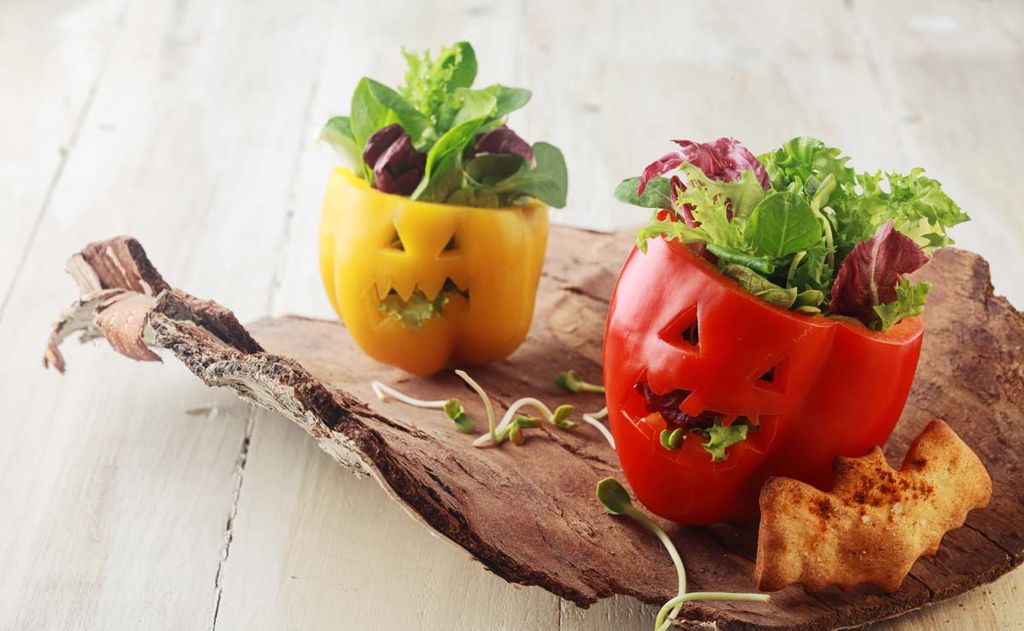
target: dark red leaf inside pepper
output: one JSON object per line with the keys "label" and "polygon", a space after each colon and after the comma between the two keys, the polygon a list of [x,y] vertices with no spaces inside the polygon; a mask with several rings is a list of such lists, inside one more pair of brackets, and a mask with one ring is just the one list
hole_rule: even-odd
{"label": "dark red leaf inside pepper", "polygon": [[400,195],[409,195],[414,191],[424,175],[426,160],[426,154],[416,151],[409,136],[399,124],[391,124],[377,131],[368,138],[363,153],[364,162],[373,169],[374,177],[374,187],[382,192]]}
{"label": "dark red leaf inside pepper", "polygon": [[721,181],[735,181],[747,170],[752,170],[765,191],[770,187],[770,181],[765,169],[752,153],[736,140],[731,138],[720,138],[708,143],[698,143],[687,140],[673,140],[681,149],[669,153],[647,166],[642,175],[637,191],[638,195],[643,193],[647,183],[651,178],[659,176],[679,167],[684,162],[700,168],[708,178]]}
{"label": "dark red leaf inside pepper", "polygon": [[897,299],[896,289],[900,276],[916,271],[928,261],[927,255],[913,240],[893,228],[893,221],[888,221],[868,240],[858,243],[839,266],[831,292],[830,310],[834,313],[855,317],[868,324],[877,319],[873,306],[891,302]]}
{"label": "dark red leaf inside pepper", "polygon": [[492,130],[478,134],[471,150],[470,156],[483,153],[516,155],[521,157],[528,163],[534,166],[535,162],[533,150],[527,142],[506,126],[503,125]]}

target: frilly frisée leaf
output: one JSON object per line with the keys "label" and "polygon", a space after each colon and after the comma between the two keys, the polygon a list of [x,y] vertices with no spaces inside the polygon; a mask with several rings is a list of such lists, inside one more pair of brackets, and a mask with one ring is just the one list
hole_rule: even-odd
{"label": "frilly fris\u00e9e leaf", "polygon": [[922,282],[912,283],[905,277],[900,279],[899,283],[896,288],[896,300],[892,302],[874,306],[874,310],[878,317],[877,328],[882,331],[887,330],[906,317],[922,315],[926,296],[931,287],[930,283]]}
{"label": "frilly fris\u00e9e leaf", "polygon": [[952,243],[947,230],[969,219],[932,178],[925,177],[921,168],[906,173],[856,173],[840,150],[811,137],[796,137],[751,162],[750,153],[733,139],[724,138],[708,143],[674,141],[681,147],[647,166],[640,177],[624,179],[615,191],[616,198],[627,203],[656,209],[648,225],[637,231],[637,247],[644,252],[651,237],[679,241],[741,283],[747,291],[771,303],[805,314],[853,318],[874,329],[887,330],[901,319],[922,313],[927,287],[904,284],[900,278],[922,266],[933,249]]}

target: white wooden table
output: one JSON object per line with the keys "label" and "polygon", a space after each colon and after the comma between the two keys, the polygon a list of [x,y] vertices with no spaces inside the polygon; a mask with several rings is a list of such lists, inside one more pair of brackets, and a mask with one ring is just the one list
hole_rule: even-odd
{"label": "white wooden table", "polygon": [[[571,166],[570,204],[555,220],[602,229],[642,221],[643,215],[610,199],[612,186],[666,149],[670,138],[708,139],[731,134],[760,152],[798,134],[815,135],[844,148],[861,168],[925,166],[975,219],[954,233],[961,245],[989,257],[997,290],[1024,306],[1021,158],[1024,147],[1024,2],[685,2],[507,1],[351,1],[5,0],[0,3],[0,629],[568,629],[648,628],[654,609],[621,597],[583,611],[539,589],[513,588],[406,516],[372,481],[350,478],[292,424],[203,387],[179,365],[138,365],[98,348],[71,348],[67,378],[41,369],[39,360],[50,320],[75,294],[61,263],[84,242],[122,233],[137,235],[171,283],[234,308],[243,321],[267,314],[330,315],[315,268],[315,229],[331,154],[311,142],[315,127],[333,113],[347,113],[349,94],[362,73],[397,83],[402,71],[401,44],[417,49],[469,38],[478,49],[482,80],[530,87],[535,99],[512,123],[526,137],[560,144]],[[989,586],[885,626],[892,630],[1021,628],[1024,573],[1018,571]]]}

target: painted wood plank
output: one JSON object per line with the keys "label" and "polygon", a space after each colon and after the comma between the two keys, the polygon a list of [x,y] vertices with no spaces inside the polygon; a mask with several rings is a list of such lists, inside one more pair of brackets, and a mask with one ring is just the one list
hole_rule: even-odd
{"label": "painted wood plank", "polygon": [[[856,8],[847,4],[805,2],[783,11],[756,3],[742,3],[727,10],[706,2],[695,6],[663,2],[643,13],[660,16],[658,20],[644,19],[629,7],[590,3],[584,11],[574,3],[525,3],[515,47],[520,59],[517,75],[534,91],[534,103],[513,121],[528,137],[549,138],[566,149],[573,185],[568,209],[554,213],[562,221],[599,228],[634,223],[643,219],[632,210],[615,205],[599,182],[613,183],[668,147],[664,140],[683,134],[701,139],[731,133],[761,150],[797,133],[824,137],[856,156],[859,167],[907,168],[920,151],[879,75],[878,64],[892,63],[886,56],[868,50],[874,45]],[[281,291],[275,297],[275,314],[293,310],[321,315],[330,313],[318,286],[312,251],[322,174],[306,162],[297,175],[306,182],[297,188],[296,218]],[[655,608],[618,598],[585,611],[563,603],[560,626],[573,629],[645,626]],[[348,36],[353,39],[335,37],[338,59],[369,46],[387,59],[387,44],[396,31]],[[343,110],[355,75],[346,82],[334,77],[321,81],[320,92],[333,95],[341,108],[325,108],[324,115]],[[406,23],[390,4],[375,7],[363,24]],[[353,65],[357,71],[397,76],[393,58],[378,67]],[[481,8],[474,15],[479,21],[494,18],[494,8]],[[435,593],[440,608],[447,607],[448,595]],[[885,12],[875,12],[875,19],[885,21]],[[720,33],[732,34],[724,43]],[[308,158],[316,165],[322,156]]]}
{"label": "painted wood plank", "polygon": [[75,146],[83,122],[91,107],[97,86],[109,59],[110,44],[119,26],[120,3],[116,0],[95,0],[86,2],[13,2],[0,4],[0,59],[8,60],[0,66],[0,136],[3,140],[3,149],[0,153],[0,204],[3,227],[0,231],[0,319],[4,312],[12,281],[19,274],[26,250],[34,239],[39,222],[63,171],[67,155]]}
{"label": "painted wood plank", "polygon": [[370,478],[358,479],[314,447],[305,431],[276,416],[261,413],[249,452],[235,533],[223,576],[224,587],[217,627],[223,629],[310,629],[317,628],[374,629],[403,628],[469,630],[488,628],[523,629],[557,629],[559,601],[539,588],[516,588],[488,572],[464,551],[437,536],[408,515]]}
{"label": "painted wood plank", "polygon": [[[993,270],[997,289],[1023,304],[1017,249],[1024,240],[1012,197],[1013,160],[1021,129],[1012,120],[1020,99],[1020,45],[1024,19],[1014,3],[846,3],[794,2],[786,12],[758,3],[661,3],[640,14],[626,5],[541,2],[404,6],[390,1],[363,8],[322,3],[297,9],[221,3],[206,8],[166,3],[128,10],[91,110],[83,122],[11,302],[12,312],[0,328],[0,436],[0,496],[11,509],[0,511],[0,592],[21,597],[0,600],[0,627],[53,620],[48,628],[175,627],[211,624],[220,588],[220,627],[342,623],[524,628],[645,628],[653,609],[625,599],[604,602],[585,612],[534,590],[512,590],[404,516],[370,481],[351,480],[282,420],[255,415],[243,473],[236,468],[249,419],[248,409],[208,395],[168,367],[140,367],[87,351],[72,354],[73,381],[31,372],[46,321],[69,294],[55,263],[86,240],[129,231],[140,237],[174,282],[237,307],[242,318],[285,312],[327,314],[315,268],[316,217],[329,157],[305,144],[317,121],[344,110],[359,73],[400,79],[399,46],[421,47],[468,36],[480,51],[483,79],[533,87],[536,101],[513,121],[527,137],[550,139],[565,149],[572,173],[571,206],[555,214],[561,220],[602,229],[643,219],[608,199],[608,188],[669,146],[661,139],[733,134],[760,150],[796,133],[814,133],[848,150],[860,166],[927,166],[976,217],[956,235],[963,244],[1005,264]],[[118,14],[112,3],[74,4],[56,26],[63,46],[52,67],[45,61],[12,107],[21,116],[51,99],[46,83],[60,85],[68,109],[47,118],[52,136],[4,122],[3,136],[40,148],[8,193],[19,196],[7,208],[38,208],[56,166],[51,147],[75,135],[74,103],[83,103],[99,67],[103,28],[89,16]],[[893,629],[1004,628],[1020,620],[1015,603],[1024,580],[1018,571],[991,587],[893,624]],[[46,23],[24,3],[0,9],[3,50],[24,51],[31,37],[8,38],[9,25]],[[10,257],[34,223],[4,214],[0,256]],[[92,390],[83,373],[136,382],[139,396],[126,398]],[[24,161],[3,150],[0,175],[20,174]],[[217,419],[184,415],[184,408],[210,403],[221,411]],[[228,557],[222,564],[224,521],[234,513]],[[151,410],[153,395],[180,402],[175,409]],[[207,246],[229,242],[230,255],[213,257]],[[0,275],[12,268],[0,257]]]}
{"label": "painted wood plank", "polygon": [[[53,311],[68,300],[71,282],[60,272],[60,262],[85,241],[127,231],[140,236],[174,282],[203,287],[202,293],[222,296],[248,318],[267,311],[273,268],[286,222],[287,177],[305,133],[302,120],[314,80],[310,62],[319,23],[301,10],[273,2],[234,2],[208,7],[168,1],[129,6],[94,98],[13,292],[0,334],[0,530],[0,591],[0,628],[64,629],[109,628],[168,629],[212,627],[216,604],[216,581],[240,479],[235,467],[252,427],[249,407],[212,394],[172,367],[134,365],[83,349],[68,358],[74,378],[62,379],[39,368],[39,348]],[[129,395],[103,388],[108,379],[137,386]],[[215,418],[188,415],[185,410],[199,406],[220,410]]]}
{"label": "painted wood plank", "polygon": [[[478,629],[499,626],[509,629],[557,628],[559,600],[539,588],[518,589],[491,575],[464,552],[430,533],[404,513],[372,480],[356,480],[323,455],[303,433],[281,419],[261,417],[252,441],[232,547],[223,574],[224,589],[218,621],[219,628],[319,628],[333,623],[348,628]],[[333,316],[321,287],[316,255],[316,234],[323,191],[335,158],[332,150],[312,143],[316,127],[332,115],[348,112],[351,93],[360,76],[367,75],[396,84],[402,80],[405,65],[399,48],[427,48],[466,37],[474,43],[480,63],[479,83],[521,84],[525,80],[517,56],[505,54],[506,38],[517,29],[523,14],[516,3],[493,3],[481,6],[415,5],[387,2],[370,6],[345,5],[326,15],[332,27],[325,53],[317,62],[318,78],[310,108],[309,139],[291,176],[288,212],[293,217],[288,244],[276,270],[271,312]],[[425,22],[445,26],[447,33],[422,29]]]}

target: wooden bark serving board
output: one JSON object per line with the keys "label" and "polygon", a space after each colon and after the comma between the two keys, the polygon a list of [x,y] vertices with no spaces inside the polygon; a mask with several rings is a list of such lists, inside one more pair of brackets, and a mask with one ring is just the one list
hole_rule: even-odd
{"label": "wooden bark serving board", "polygon": [[[338,323],[292,316],[263,320],[244,328],[227,309],[168,286],[136,241],[123,237],[87,246],[67,264],[82,294],[55,325],[44,361],[64,371],[58,344],[75,331],[87,339],[104,335],[118,352],[138,360],[158,359],[151,349],[166,348],[209,386],[229,386],[241,395],[302,425],[327,453],[358,474],[372,475],[413,516],[462,547],[493,572],[512,582],[540,586],[583,607],[617,592],[657,604],[674,595],[675,573],[660,544],[647,532],[626,521],[606,516],[593,496],[596,481],[611,474],[621,477],[615,454],[593,428],[583,425],[570,432],[533,430],[524,445],[475,450],[439,411],[413,408],[372,396],[369,381],[377,378],[420,398],[437,399],[459,396],[477,418],[482,418],[476,398],[451,373],[419,380],[365,358]],[[771,604],[693,603],[684,608],[676,625],[689,628],[754,629],[816,629],[857,626],[922,607],[998,577],[1020,563],[1024,554],[1024,502],[1016,480],[1021,464],[1018,423],[1024,403],[1024,318],[1005,299],[993,296],[986,261],[965,251],[945,250],[917,275],[934,283],[926,315],[926,341],[910,402],[886,450],[893,461],[932,417],[944,417],[980,456],[992,475],[996,491],[989,509],[972,512],[965,527],[947,534],[937,556],[919,561],[897,594],[887,594],[872,587],[808,594],[796,586],[774,593]],[[593,380],[600,377],[600,351],[605,309],[616,273],[633,241],[630,233],[607,234],[554,227],[533,328],[527,342],[508,360],[470,372],[502,405],[529,394],[551,403],[571,402],[581,411],[597,411],[604,403],[595,395],[566,395],[552,386],[555,373],[572,366]],[[691,590],[750,591],[757,524],[719,524],[708,527],[665,525],[686,562]]]}

